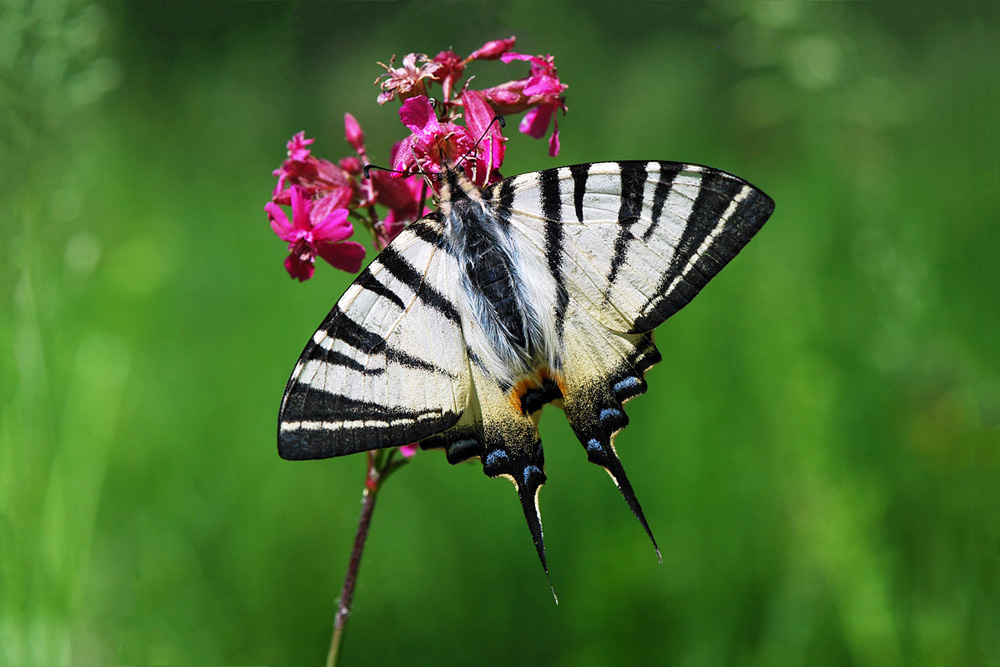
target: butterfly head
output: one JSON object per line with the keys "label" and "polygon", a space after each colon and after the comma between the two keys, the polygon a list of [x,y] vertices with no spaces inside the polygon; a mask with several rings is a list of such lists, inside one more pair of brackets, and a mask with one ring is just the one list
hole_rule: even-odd
{"label": "butterfly head", "polygon": [[471,205],[476,207],[481,206],[483,200],[482,189],[467,176],[461,165],[457,164],[447,164],[445,170],[433,175],[437,182],[438,198],[438,206],[441,213],[446,219],[452,219],[454,212],[461,217]]}

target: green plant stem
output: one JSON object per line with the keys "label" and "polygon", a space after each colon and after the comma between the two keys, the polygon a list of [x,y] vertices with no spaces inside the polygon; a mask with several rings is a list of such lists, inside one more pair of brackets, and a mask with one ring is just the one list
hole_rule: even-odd
{"label": "green plant stem", "polygon": [[325,667],[336,667],[344,632],[350,613],[354,590],[377,496],[379,485],[383,478],[373,454],[368,453],[368,470],[362,498],[362,508],[346,574],[338,601],[330,647]]}
{"label": "green plant stem", "polygon": [[338,601],[330,647],[325,667],[336,667],[345,629],[350,613],[354,590],[378,492],[381,486],[392,472],[406,464],[407,458],[396,458],[397,449],[368,452],[368,464],[364,489],[362,497],[362,508],[348,566],[343,585]]}

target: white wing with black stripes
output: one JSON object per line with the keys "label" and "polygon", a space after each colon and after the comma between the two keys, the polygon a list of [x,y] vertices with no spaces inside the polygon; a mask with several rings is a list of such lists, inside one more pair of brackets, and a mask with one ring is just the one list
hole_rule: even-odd
{"label": "white wing with black stripes", "polygon": [[578,165],[512,177],[511,219],[521,247],[530,248],[552,223],[559,224],[557,257],[551,258],[573,299],[580,302],[597,320],[613,331],[634,333],[652,330],[688,302],[747,243],[773,211],[773,201],[754,186],[729,173],[703,166],[671,162],[615,162]]}
{"label": "white wing with black stripes", "polygon": [[410,227],[380,255],[343,296],[304,352],[287,387],[280,418],[279,449],[285,458],[319,458],[418,441],[423,449],[444,448],[451,463],[479,457],[486,475],[513,481],[542,564],[545,558],[537,494],[545,480],[544,458],[537,425],[541,408],[551,401],[562,407],[589,460],[606,468],[651,539],[652,534],[613,445],[615,436],[629,422],[623,404],[646,391],[645,373],[660,360],[651,330],[689,302],[742,248],[770,216],[775,203],[745,180],[713,168],[672,162],[617,162],[578,165],[516,176],[482,190],[474,185],[456,168],[443,173],[439,210]]}
{"label": "white wing with black stripes", "polygon": [[444,250],[440,231],[425,219],[407,229],[363,271],[338,302],[306,347],[286,387],[279,420],[279,454],[288,459],[316,459],[415,442],[454,425],[468,405],[471,381],[460,317],[455,305],[455,259]]}

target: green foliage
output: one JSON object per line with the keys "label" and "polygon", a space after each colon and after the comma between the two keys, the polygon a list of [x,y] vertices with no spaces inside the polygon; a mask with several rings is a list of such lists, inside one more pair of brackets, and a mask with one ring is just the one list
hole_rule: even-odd
{"label": "green foliage", "polygon": [[[617,445],[664,553],[662,566],[606,476],[589,463],[556,409],[541,421],[550,481],[541,494],[550,569],[561,604],[554,606],[510,486],[426,452],[393,478],[380,496],[344,649],[344,664],[940,665],[1000,664],[1000,263],[996,203],[1000,197],[1000,24],[997,4],[784,2],[479,4],[78,3],[0,2],[0,206],[0,665],[141,664],[320,664],[359,509],[364,463],[360,457],[298,464],[278,459],[274,441],[278,401],[292,363],[349,278],[322,266],[306,285],[289,281],[263,211],[288,136],[305,128],[322,156],[346,155],[341,114],[352,111],[364,125],[373,159],[386,163],[391,142],[405,135],[393,106],[375,106],[377,62],[410,51],[467,50],[516,33],[519,51],[553,53],[569,90],[559,163],[653,157],[710,164],[745,176],[775,198],[777,211],[756,240],[686,309],[657,332],[664,360],[650,375],[650,393],[628,405],[632,422]],[[514,136],[504,169],[509,174],[551,166],[544,143]]]}

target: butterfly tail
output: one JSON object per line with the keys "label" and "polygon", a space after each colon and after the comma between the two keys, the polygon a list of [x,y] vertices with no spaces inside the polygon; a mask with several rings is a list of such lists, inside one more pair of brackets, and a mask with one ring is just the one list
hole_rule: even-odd
{"label": "butterfly tail", "polygon": [[512,481],[517,491],[524,515],[540,560],[547,577],[549,576],[544,546],[542,525],[538,501],[538,494],[546,479],[544,471],[544,457],[540,439],[535,431],[533,440],[529,441],[522,437],[510,437],[514,435],[509,423],[504,425],[496,424],[494,428],[486,427],[485,450],[482,460],[485,474],[492,478],[504,477]]}
{"label": "butterfly tail", "polygon": [[[476,395],[471,405],[478,414],[464,416],[453,436],[445,434],[451,441],[433,443],[445,447],[451,461],[460,447],[479,456],[485,474],[492,478],[503,477],[509,479],[515,486],[530,533],[544,571],[551,587],[545,551],[541,518],[538,503],[538,493],[545,481],[543,449],[535,421],[512,400],[511,391],[476,367],[472,367]],[[462,447],[463,440],[473,440],[465,433],[475,433],[477,446]]]}
{"label": "butterfly tail", "polygon": [[591,438],[586,446],[588,460],[603,467],[611,476],[629,507],[638,520],[651,541],[659,561],[662,563],[662,555],[631,484],[617,455],[612,442],[603,443]]}
{"label": "butterfly tail", "polygon": [[614,447],[614,436],[627,425],[629,420],[623,406],[625,402],[645,392],[646,386],[643,374],[661,359],[650,334],[612,334],[597,340],[589,332],[601,330],[599,326],[573,326],[567,328],[568,336],[564,363],[566,392],[562,402],[570,424],[585,450],[589,461],[601,466],[609,473],[629,507],[650,539],[661,562],[662,556],[636,495]]}

